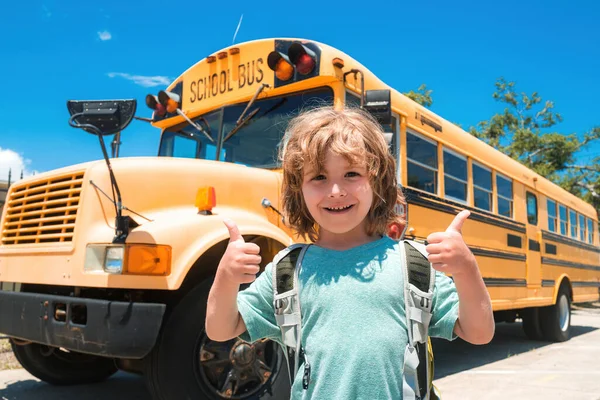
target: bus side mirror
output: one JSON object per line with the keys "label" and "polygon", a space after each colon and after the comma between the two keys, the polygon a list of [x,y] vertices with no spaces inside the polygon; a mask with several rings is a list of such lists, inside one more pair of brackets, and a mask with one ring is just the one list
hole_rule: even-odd
{"label": "bus side mirror", "polygon": [[68,100],[67,107],[70,114],[75,127],[79,127],[92,134],[104,136],[114,134],[121,131],[127,127],[133,118],[136,110],[136,99],[128,100],[102,100],[84,101]]}
{"label": "bus side mirror", "polygon": [[365,99],[363,109],[368,112],[383,126],[389,126],[392,122],[391,99],[391,90],[367,90],[365,93]]}

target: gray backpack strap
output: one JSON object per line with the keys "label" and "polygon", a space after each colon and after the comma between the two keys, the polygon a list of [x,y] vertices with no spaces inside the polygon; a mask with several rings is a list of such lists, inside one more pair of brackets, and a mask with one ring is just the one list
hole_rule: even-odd
{"label": "gray backpack strap", "polygon": [[432,314],[432,304],[435,281],[435,272],[428,260],[424,245],[414,241],[404,240],[399,243],[402,255],[404,278],[405,311],[407,320],[408,342],[405,351],[403,377],[403,395],[405,400],[425,400],[430,398],[429,383],[432,377],[429,368],[430,361],[427,349],[428,329]]}
{"label": "gray backpack strap", "polygon": [[304,255],[309,245],[303,244],[294,244],[278,253],[274,259],[272,279],[275,319],[281,331],[282,336],[281,343],[288,367],[290,382],[293,383],[294,378],[299,368],[300,359],[299,355],[301,343],[301,311],[299,295],[298,275]]}

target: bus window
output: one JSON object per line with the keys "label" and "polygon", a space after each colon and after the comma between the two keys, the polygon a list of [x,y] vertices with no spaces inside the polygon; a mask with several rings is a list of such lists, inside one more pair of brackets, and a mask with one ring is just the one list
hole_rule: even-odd
{"label": "bus window", "polygon": [[573,210],[569,210],[570,233],[571,237],[576,239],[577,237],[577,215],[575,211]]}
{"label": "bus window", "polygon": [[532,224],[533,225],[537,225],[538,219],[537,198],[533,193],[527,192],[526,195],[527,211],[527,215],[528,223]]}
{"label": "bus window", "polygon": [[427,191],[437,195],[438,156],[437,158],[437,143],[421,136],[408,132],[407,135],[407,161],[408,185],[420,189]]}
{"label": "bus window", "polygon": [[444,169],[445,197],[464,203],[466,203],[467,197],[467,161],[465,157],[448,149],[444,149],[443,155]]}
{"label": "bus window", "polygon": [[194,158],[212,160],[216,160],[216,147],[218,142],[218,138],[221,116],[221,110],[217,110],[200,117],[194,118],[194,122],[200,126],[212,138],[210,139],[202,132],[186,123],[169,128],[162,134],[159,150],[159,156],[173,157]]}
{"label": "bus window", "polygon": [[496,176],[497,193],[498,205],[498,214],[511,218],[512,217],[513,203],[513,197],[512,180],[497,173]]}
{"label": "bus window", "polygon": [[474,195],[474,203],[475,207],[488,211],[492,211],[492,175],[491,170],[474,162],[473,163],[473,173]]}
{"label": "bus window", "polygon": [[279,167],[278,154],[279,146],[289,121],[298,114],[301,109],[306,109],[317,106],[333,105],[333,92],[329,87],[277,97],[263,99],[255,101],[245,115],[246,122],[231,135],[230,134],[236,125],[236,122],[248,104],[245,103],[224,107],[222,134],[222,149],[219,160],[246,165],[252,167],[271,169]]}
{"label": "bus window", "polygon": [[580,240],[585,242],[586,238],[585,231],[585,218],[583,215],[579,214],[579,238]]}
{"label": "bus window", "polygon": [[588,243],[593,244],[593,223],[592,219],[587,218],[587,229]]}
{"label": "bus window", "polygon": [[200,144],[197,140],[190,139],[178,135],[174,137],[173,150],[173,157],[190,158],[195,158],[197,153],[199,152]]}
{"label": "bus window", "polygon": [[565,236],[568,234],[567,225],[567,210],[565,206],[559,204],[559,208],[560,226],[560,234]]}
{"label": "bus window", "polygon": [[201,142],[196,138],[183,134],[172,132],[165,132],[161,141],[160,156],[165,156],[183,158],[197,158],[201,148]]}
{"label": "bus window", "polygon": [[547,199],[548,224],[548,230],[552,232],[556,232],[557,230],[557,223],[556,204],[553,200]]}

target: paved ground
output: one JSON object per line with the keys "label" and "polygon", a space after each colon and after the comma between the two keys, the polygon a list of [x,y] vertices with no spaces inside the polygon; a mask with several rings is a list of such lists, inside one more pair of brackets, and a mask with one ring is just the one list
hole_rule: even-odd
{"label": "paved ground", "polygon": [[[600,400],[600,303],[574,311],[572,322],[573,328],[573,337],[569,342],[557,344],[528,341],[522,332],[520,323],[496,325],[496,335],[491,344],[484,346],[473,346],[461,341],[434,343],[436,362],[436,384],[442,393],[443,400],[481,400],[485,399],[536,400]],[[104,383],[77,387],[53,387],[40,382],[23,370],[0,371],[0,400],[103,400],[108,398],[112,400],[149,399],[142,379],[135,375],[119,373]]]}
{"label": "paved ground", "polygon": [[533,342],[526,339],[520,323],[508,324],[497,324],[495,337],[491,344],[482,347],[468,344],[462,341],[450,343],[434,342],[434,350],[436,365],[435,384],[441,391],[443,400],[494,400],[517,399],[538,400],[600,400],[600,302],[575,310],[572,319],[572,337],[569,342],[553,344],[543,342]]}

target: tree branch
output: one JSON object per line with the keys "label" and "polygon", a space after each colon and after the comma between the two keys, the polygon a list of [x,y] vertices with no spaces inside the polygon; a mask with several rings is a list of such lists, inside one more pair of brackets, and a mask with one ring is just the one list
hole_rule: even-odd
{"label": "tree branch", "polygon": [[600,168],[596,167],[597,168],[587,166],[575,165],[565,165],[565,168],[576,169],[581,171],[600,172]]}
{"label": "tree branch", "polygon": [[578,186],[588,190],[592,196],[592,197],[599,198],[600,198],[600,194],[594,190],[594,186],[589,184],[584,184],[580,182],[576,182],[574,186]]}

